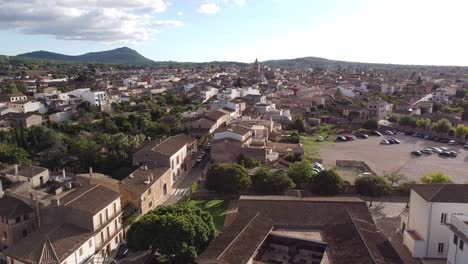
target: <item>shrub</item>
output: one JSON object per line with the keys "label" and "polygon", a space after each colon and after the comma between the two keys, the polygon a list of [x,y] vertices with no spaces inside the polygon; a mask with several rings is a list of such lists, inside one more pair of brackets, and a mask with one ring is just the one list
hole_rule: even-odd
{"label": "shrub", "polygon": [[390,188],[389,184],[387,183],[383,177],[375,176],[363,176],[365,177],[358,178],[355,182],[355,184],[356,192],[361,195],[367,196],[378,197],[386,194],[389,192]]}
{"label": "shrub", "polygon": [[238,158],[238,163],[246,168],[252,168],[257,167],[261,164],[260,163],[259,161],[252,158],[244,155],[245,154],[240,154]]}
{"label": "shrub", "polygon": [[287,172],[287,174],[294,182],[298,188],[304,188],[309,183],[311,178],[313,174],[312,167],[311,163],[305,160],[297,162],[291,164]]}
{"label": "shrub", "polygon": [[294,182],[287,176],[286,172],[281,170],[273,172],[265,168],[260,168],[252,177],[252,186],[255,191],[262,193],[281,194],[289,188],[294,188],[295,186]]}
{"label": "shrub", "polygon": [[341,177],[333,170],[323,170],[311,178],[311,192],[322,195],[328,195],[332,196],[341,193],[344,189],[345,184]]}
{"label": "shrub", "polygon": [[440,172],[435,172],[437,173],[430,173],[422,176],[421,178],[421,182],[425,184],[436,184],[453,183],[452,179],[448,176]]}

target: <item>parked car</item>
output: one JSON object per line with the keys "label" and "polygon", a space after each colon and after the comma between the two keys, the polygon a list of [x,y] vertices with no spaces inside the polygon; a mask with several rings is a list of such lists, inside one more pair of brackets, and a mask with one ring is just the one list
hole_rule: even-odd
{"label": "parked car", "polygon": [[380,143],[386,145],[392,144],[387,140],[385,138],[383,141],[382,139]]}
{"label": "parked car", "polygon": [[385,130],[384,133],[387,135],[394,135],[394,133],[393,132],[389,130]]}
{"label": "parked car", "polygon": [[449,151],[449,155],[453,157],[457,157],[457,152],[453,151]]}
{"label": "parked car", "polygon": [[315,162],[312,164],[314,168],[319,168],[320,170],[324,170],[325,169],[323,165],[321,163]]}
{"label": "parked car", "polygon": [[419,138],[423,138],[426,136],[424,134],[418,133],[417,136]]}
{"label": "parked car", "polygon": [[450,145],[457,145],[458,144],[455,140],[451,140],[447,143]]}
{"label": "parked car", "polygon": [[424,149],[420,151],[424,154],[431,154],[434,152],[430,149]]}
{"label": "parked car", "polygon": [[358,139],[354,136],[352,135],[346,135],[345,137],[347,141],[350,141]]}
{"label": "parked car", "polygon": [[464,147],[466,149],[468,149],[468,144],[465,144]]}
{"label": "parked car", "polygon": [[411,154],[415,156],[421,156],[422,154],[422,152],[420,151],[411,151]]}
{"label": "parked car", "polygon": [[316,140],[316,141],[321,142],[324,140],[323,136],[318,136]]}
{"label": "parked car", "polygon": [[423,138],[423,139],[428,140],[429,140],[430,136],[429,135],[425,135]]}
{"label": "parked car", "polygon": [[443,150],[437,147],[432,147],[431,150],[435,153],[439,153],[439,154],[443,152]]}
{"label": "parked car", "polygon": [[449,151],[441,151],[443,152],[439,153],[439,155],[446,157],[452,156],[451,155]]}
{"label": "parked car", "polygon": [[369,136],[366,134],[358,134],[358,137],[363,139],[367,139]]}
{"label": "parked car", "polygon": [[378,131],[372,131],[372,133],[371,134],[375,136],[382,136],[382,134]]}
{"label": "parked car", "polygon": [[119,245],[117,250],[116,257],[117,259],[121,259],[127,256],[129,251],[129,250],[126,244],[124,243],[123,243]]}
{"label": "parked car", "polygon": [[397,139],[391,139],[388,141],[392,144],[400,144],[401,142]]}
{"label": "parked car", "polygon": [[438,142],[443,143],[449,143],[450,140],[448,139],[442,139]]}
{"label": "parked car", "polygon": [[337,135],[337,141],[347,141],[347,138],[343,136],[339,135],[338,137]]}
{"label": "parked car", "polygon": [[404,134],[408,136],[413,136],[414,134],[414,132],[410,131],[405,131]]}
{"label": "parked car", "polygon": [[440,147],[440,149],[444,151],[448,151],[449,149],[446,147]]}
{"label": "parked car", "polygon": [[316,174],[320,172],[321,171],[317,168],[313,168],[312,171]]}

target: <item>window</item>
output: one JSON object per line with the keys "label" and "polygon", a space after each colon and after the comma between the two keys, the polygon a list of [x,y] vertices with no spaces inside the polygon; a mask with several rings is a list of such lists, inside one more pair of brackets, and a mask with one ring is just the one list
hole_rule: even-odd
{"label": "window", "polygon": [[16,217],[15,219],[15,223],[20,223],[21,221],[21,217]]}
{"label": "window", "polygon": [[83,254],[83,250],[81,247],[79,250],[79,256],[81,257]]}
{"label": "window", "polygon": [[442,213],[441,216],[441,223],[444,224],[446,223],[447,219],[447,213]]}
{"label": "window", "polygon": [[118,227],[117,220],[114,220],[115,231],[116,230],[118,230]]}
{"label": "window", "polygon": [[456,235],[454,235],[453,242],[456,246],[458,243],[458,236]]}
{"label": "window", "polygon": [[439,243],[438,246],[438,253],[441,254],[444,252],[444,243]]}
{"label": "window", "polygon": [[106,217],[106,221],[108,221],[109,217],[108,210],[107,207],[105,211]]}
{"label": "window", "polygon": [[459,246],[460,250],[462,250],[463,252],[464,246],[464,241],[462,240],[460,240]]}
{"label": "window", "polygon": [[100,223],[102,226],[103,222],[102,213],[101,212],[99,216],[100,218]]}
{"label": "window", "polygon": [[6,240],[7,238],[8,240],[8,237],[7,232],[4,232],[3,238]]}
{"label": "window", "polygon": [[117,236],[115,238],[115,242],[116,244],[119,243],[118,239],[120,238]]}
{"label": "window", "polygon": [[148,190],[148,195],[151,195],[151,190],[152,192],[151,188],[151,186]]}
{"label": "window", "polygon": [[108,225],[106,229],[107,231],[107,237],[110,237],[110,229]]}
{"label": "window", "polygon": [[152,208],[153,204],[151,200],[149,203],[149,208]]}
{"label": "window", "polygon": [[116,203],[115,202],[113,203],[114,215],[118,213],[117,212]]}
{"label": "window", "polygon": [[89,248],[91,248],[93,244],[93,241],[91,240],[89,240]]}

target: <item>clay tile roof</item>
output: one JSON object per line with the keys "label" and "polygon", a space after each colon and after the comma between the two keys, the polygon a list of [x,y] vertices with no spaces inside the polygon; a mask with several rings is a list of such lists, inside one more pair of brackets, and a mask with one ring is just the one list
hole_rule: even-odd
{"label": "clay tile roof", "polygon": [[415,184],[417,185],[412,185],[412,189],[427,201],[430,202],[453,203],[468,203],[468,184]]}
{"label": "clay tile roof", "polygon": [[16,245],[3,251],[2,254],[13,258],[24,263],[43,263],[58,264],[62,262],[66,259],[88,240],[93,237],[94,232],[69,224],[62,224],[54,226],[45,226],[39,230],[34,232],[25,239],[20,240]]}
{"label": "clay tile roof", "polygon": [[0,198],[0,216],[3,217],[9,218],[9,219],[28,214],[34,212],[34,210],[25,203],[22,201],[13,197],[7,195]]}
{"label": "clay tile roof", "polygon": [[364,201],[357,199],[335,198],[314,198],[308,199],[279,196],[257,197],[244,196],[239,199],[236,219],[233,224],[225,228],[222,234],[212,241],[209,246],[198,258],[196,262],[200,264],[207,263],[237,264],[246,263],[251,259],[270,231],[276,228],[297,230],[304,229],[318,229],[323,233],[324,241],[327,245],[327,253],[331,263],[338,264],[364,263],[375,264],[402,264],[402,261],[389,242],[377,228]]}
{"label": "clay tile roof", "polygon": [[114,201],[120,197],[120,194],[113,191],[101,185],[97,184],[98,185],[86,185],[78,188],[60,199],[60,203],[69,207],[94,215],[109,205]]}
{"label": "clay tile roof", "polygon": [[217,131],[216,132],[216,133],[225,132],[229,131],[230,132],[241,135],[245,135],[249,133],[252,130],[248,127],[246,127],[242,125],[237,125],[233,126],[225,127]]}
{"label": "clay tile roof", "polygon": [[[151,167],[149,165],[147,171],[142,167],[140,167],[131,173],[131,177],[130,175],[123,179],[120,183],[135,193],[140,195],[147,191],[150,186],[165,174],[170,172],[170,167]],[[152,174],[154,179],[148,184],[145,183]]]}
{"label": "clay tile roof", "polygon": [[163,141],[159,144],[152,148],[151,148],[153,151],[172,156],[174,154],[182,148],[187,144],[191,144],[197,141],[196,140],[196,139],[188,135],[184,134],[179,134],[175,136],[172,136]]}
{"label": "clay tile roof", "polygon": [[205,117],[208,119],[215,121],[219,120],[221,118],[227,114],[229,114],[230,113],[222,109],[216,109],[218,110],[211,111],[205,114]]}

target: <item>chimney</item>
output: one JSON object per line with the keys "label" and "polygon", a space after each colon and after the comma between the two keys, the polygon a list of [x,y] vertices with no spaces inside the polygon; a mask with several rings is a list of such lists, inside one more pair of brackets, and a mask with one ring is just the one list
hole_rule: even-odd
{"label": "chimney", "polygon": [[18,170],[19,172],[18,165],[19,164],[16,164],[14,165],[15,173],[16,181],[19,182],[19,173]]}
{"label": "chimney", "polygon": [[151,183],[153,181],[154,177],[153,172],[152,174],[151,172],[150,177]]}
{"label": "chimney", "polygon": [[93,172],[93,168],[91,167],[89,167],[89,174],[90,178],[92,178]]}
{"label": "chimney", "polygon": [[62,169],[63,182],[64,181],[66,180],[66,174],[65,169]]}

